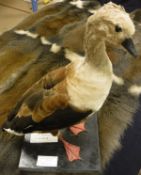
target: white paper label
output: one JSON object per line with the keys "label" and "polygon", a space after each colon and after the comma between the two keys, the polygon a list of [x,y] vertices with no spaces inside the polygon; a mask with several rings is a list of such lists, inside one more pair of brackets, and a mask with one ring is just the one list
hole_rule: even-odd
{"label": "white paper label", "polygon": [[57,167],[58,163],[58,157],[56,156],[38,156],[36,165],[38,166],[45,167]]}
{"label": "white paper label", "polygon": [[58,142],[58,137],[56,136],[54,136],[50,133],[32,133],[30,137],[30,143],[47,143]]}

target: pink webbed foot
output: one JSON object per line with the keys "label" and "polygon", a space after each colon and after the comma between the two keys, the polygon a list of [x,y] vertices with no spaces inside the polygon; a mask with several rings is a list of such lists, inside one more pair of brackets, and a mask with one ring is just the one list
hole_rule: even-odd
{"label": "pink webbed foot", "polygon": [[62,136],[60,136],[60,140],[63,142],[65,150],[66,150],[66,152],[68,160],[72,162],[72,161],[76,160],[80,160],[81,159],[80,156],[80,147],[75,145],[71,144],[65,140]]}
{"label": "pink webbed foot", "polygon": [[71,132],[75,135],[77,135],[82,132],[85,131],[86,131],[85,124],[85,122],[80,122],[82,123],[79,123],[70,127],[69,128]]}

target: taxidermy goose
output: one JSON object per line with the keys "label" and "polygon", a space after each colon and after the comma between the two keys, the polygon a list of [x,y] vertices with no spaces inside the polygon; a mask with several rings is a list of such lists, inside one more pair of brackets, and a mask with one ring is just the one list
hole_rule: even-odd
{"label": "taxidermy goose", "polygon": [[8,119],[3,126],[3,130],[18,135],[35,131],[46,131],[64,128],[72,125],[86,118],[89,114],[97,112],[101,108],[109,93],[112,84],[113,76],[112,64],[106,52],[105,43],[107,41],[114,45],[122,44],[132,55],[136,55],[134,47],[131,38],[135,31],[134,25],[128,14],[119,6],[112,3],[108,3],[102,7],[93,15],[88,18],[86,25],[84,45],[85,53],[85,57],[83,58],[76,54],[76,60],[65,66],[55,70],[49,73],[31,87],[23,96],[13,111],[9,115]]}

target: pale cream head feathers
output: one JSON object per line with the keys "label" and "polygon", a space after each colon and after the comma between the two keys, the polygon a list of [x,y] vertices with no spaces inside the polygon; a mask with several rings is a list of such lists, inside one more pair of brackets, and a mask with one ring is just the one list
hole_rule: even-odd
{"label": "pale cream head feathers", "polygon": [[[123,40],[124,40],[127,38],[131,38],[135,32],[135,28],[133,23],[129,15],[124,9],[124,8],[111,2],[109,3],[108,3],[101,8],[96,11],[95,14],[89,17],[87,22],[86,33],[89,31],[91,31],[92,38],[93,37],[95,37],[95,34],[97,38],[105,39],[114,45],[121,44]],[[117,28],[117,32],[116,30]],[[91,27],[91,30],[90,29]]]}

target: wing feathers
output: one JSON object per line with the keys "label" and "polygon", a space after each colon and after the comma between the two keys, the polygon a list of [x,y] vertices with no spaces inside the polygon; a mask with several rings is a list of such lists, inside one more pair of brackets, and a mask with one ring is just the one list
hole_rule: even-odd
{"label": "wing feathers", "polygon": [[45,118],[46,118],[55,111],[60,108],[63,109],[69,104],[69,98],[67,94],[63,93],[53,92],[55,91],[51,90],[50,95],[46,96],[44,95],[43,99],[40,104],[36,106],[33,112],[32,117],[34,121],[39,122]]}
{"label": "wing feathers", "polygon": [[[22,113],[23,109],[22,105],[25,104],[32,110],[35,108],[35,104],[36,106],[38,102],[42,100],[43,95],[45,95],[45,96],[49,94],[49,91],[45,92],[44,89],[50,89],[65,78],[66,74],[66,68],[64,67],[62,67],[57,69],[53,71],[52,71],[47,74],[28,89],[18,101],[14,108],[12,109],[8,115],[8,119],[9,121],[11,120],[15,117],[18,112],[21,113]],[[24,115],[22,116],[27,116],[24,112]],[[20,115],[21,117],[21,114]]]}
{"label": "wing feathers", "polygon": [[51,88],[61,81],[66,77],[66,67],[63,67],[59,68],[55,70],[50,72],[41,79],[43,87],[46,89],[50,89]]}
{"label": "wing feathers", "polygon": [[54,113],[47,117],[43,120],[40,122],[33,125],[33,127],[30,127],[23,130],[24,133],[29,133],[35,131],[47,131],[59,129],[65,128],[77,123],[84,119],[90,114],[92,113],[92,111],[88,111],[84,112],[80,111],[76,111],[76,110],[69,106],[64,109],[59,109],[54,112]]}
{"label": "wing feathers", "polygon": [[7,121],[3,126],[3,130],[8,130],[9,129],[17,133],[29,133],[35,131],[45,131],[56,130],[71,126],[79,122],[84,119],[90,114],[93,112],[91,111],[77,111],[73,108],[70,106],[68,106],[64,109],[58,109],[52,113],[52,114],[47,117],[44,118],[41,122],[37,122],[33,121],[32,116],[20,117],[18,117],[18,116],[11,121]]}

